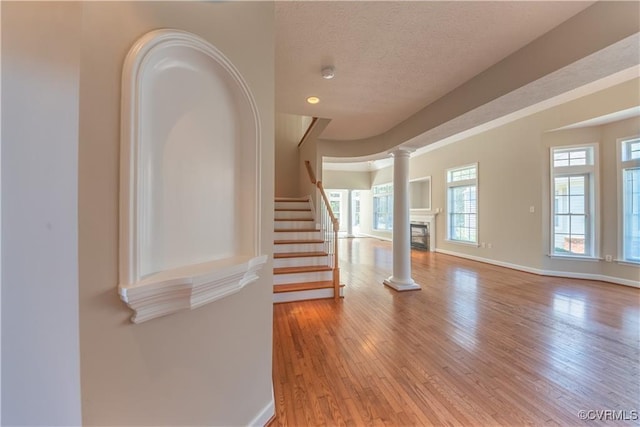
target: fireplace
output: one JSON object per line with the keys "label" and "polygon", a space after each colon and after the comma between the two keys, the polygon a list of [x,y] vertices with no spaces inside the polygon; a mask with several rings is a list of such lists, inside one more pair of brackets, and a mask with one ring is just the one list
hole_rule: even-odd
{"label": "fireplace", "polygon": [[430,237],[429,222],[425,223],[411,223],[410,226],[411,243],[411,247],[416,249],[430,251]]}

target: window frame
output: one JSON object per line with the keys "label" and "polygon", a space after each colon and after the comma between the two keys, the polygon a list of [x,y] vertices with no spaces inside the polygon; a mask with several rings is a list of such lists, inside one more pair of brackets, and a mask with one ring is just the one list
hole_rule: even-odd
{"label": "window frame", "polygon": [[626,169],[640,169],[640,158],[633,159],[631,158],[625,160],[625,154],[630,154],[630,148],[626,149],[625,145],[630,142],[635,141],[640,141],[640,135],[634,135],[617,139],[617,170],[616,168],[617,178],[618,206],[618,240],[617,257],[616,261],[620,264],[633,265],[640,265],[640,260],[627,259],[625,248],[625,211],[624,188],[623,176]]}
{"label": "window frame", "polygon": [[[479,227],[479,171],[479,162],[475,162],[451,168],[445,169],[446,201],[446,223],[447,227],[446,237],[446,241],[450,243],[479,247],[480,238]],[[456,239],[452,237],[452,224],[451,219],[452,211],[451,206],[452,200],[451,193],[453,188],[462,187],[467,187],[475,185],[475,195],[476,199],[475,208],[475,241]],[[456,181],[450,181],[450,174],[454,172],[463,170],[475,167],[475,178]]]}
{"label": "window frame", "polygon": [[[550,202],[549,238],[549,257],[558,259],[581,260],[599,260],[600,248],[599,195],[599,146],[596,142],[586,144],[551,146],[549,151],[550,182],[549,186],[550,192]],[[586,221],[585,228],[585,254],[567,253],[559,253],[555,251],[556,198],[555,191],[556,178],[574,176],[585,176],[585,217]],[[590,152],[585,159],[591,159],[591,164],[579,165],[554,166],[555,159],[554,154],[558,151],[572,151],[586,148]]]}

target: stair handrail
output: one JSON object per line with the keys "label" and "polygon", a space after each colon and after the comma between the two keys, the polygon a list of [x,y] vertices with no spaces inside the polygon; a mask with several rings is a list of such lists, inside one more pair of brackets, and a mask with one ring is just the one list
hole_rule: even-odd
{"label": "stair handrail", "polygon": [[[325,244],[333,272],[334,299],[340,299],[340,275],[338,249],[338,243],[339,221],[333,211],[321,181],[317,181],[312,167],[310,161],[306,160],[305,164],[311,183],[315,185],[318,193],[323,201],[320,205],[325,208],[320,211],[321,226],[323,231]],[[330,231],[329,223],[332,226]]]}

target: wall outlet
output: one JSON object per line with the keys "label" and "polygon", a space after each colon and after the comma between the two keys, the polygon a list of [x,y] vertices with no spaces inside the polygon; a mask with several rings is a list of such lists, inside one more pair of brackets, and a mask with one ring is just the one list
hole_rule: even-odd
{"label": "wall outlet", "polygon": [[490,249],[492,248],[492,243],[487,243],[487,248]]}
{"label": "wall outlet", "polygon": [[535,213],[535,206],[530,206],[529,208],[529,212],[531,213]]}
{"label": "wall outlet", "polygon": [[608,262],[612,262],[612,255],[606,255],[605,257],[605,261]]}
{"label": "wall outlet", "polygon": [[482,242],[481,244],[481,248],[485,248],[486,246],[485,242]]}

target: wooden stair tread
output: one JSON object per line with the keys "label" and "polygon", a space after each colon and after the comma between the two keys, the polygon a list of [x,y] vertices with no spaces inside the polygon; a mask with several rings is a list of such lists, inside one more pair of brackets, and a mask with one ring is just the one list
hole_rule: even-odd
{"label": "wooden stair tread", "polygon": [[291,202],[296,203],[303,202],[307,202],[310,200],[306,198],[275,198],[275,202]]}
{"label": "wooden stair tread", "polygon": [[328,253],[319,251],[321,252],[298,252],[278,253],[274,253],[274,255],[273,255],[275,259],[284,258],[308,257],[310,257],[328,256]]}
{"label": "wooden stair tread", "polygon": [[311,209],[307,208],[275,208],[275,211],[285,212],[289,211],[294,212],[311,212]]}
{"label": "wooden stair tread", "polygon": [[319,232],[322,230],[313,228],[305,229],[297,229],[293,228],[295,229],[274,229],[274,231],[279,232]]}
{"label": "wooden stair tread", "polygon": [[273,220],[278,221],[316,221],[312,218],[276,218]]}
{"label": "wooden stair tread", "polygon": [[273,269],[273,274],[293,274],[298,273],[319,272],[332,271],[332,268],[326,265],[322,266],[309,266],[287,267],[281,267]]}
{"label": "wooden stair tread", "polygon": [[277,293],[290,292],[312,290],[322,289],[333,288],[333,281],[319,281],[317,282],[295,283],[290,284],[274,285],[273,293]]}
{"label": "wooden stair tread", "polygon": [[320,239],[302,239],[300,240],[274,240],[274,244],[278,245],[279,244],[313,244],[324,243],[324,240]]}

